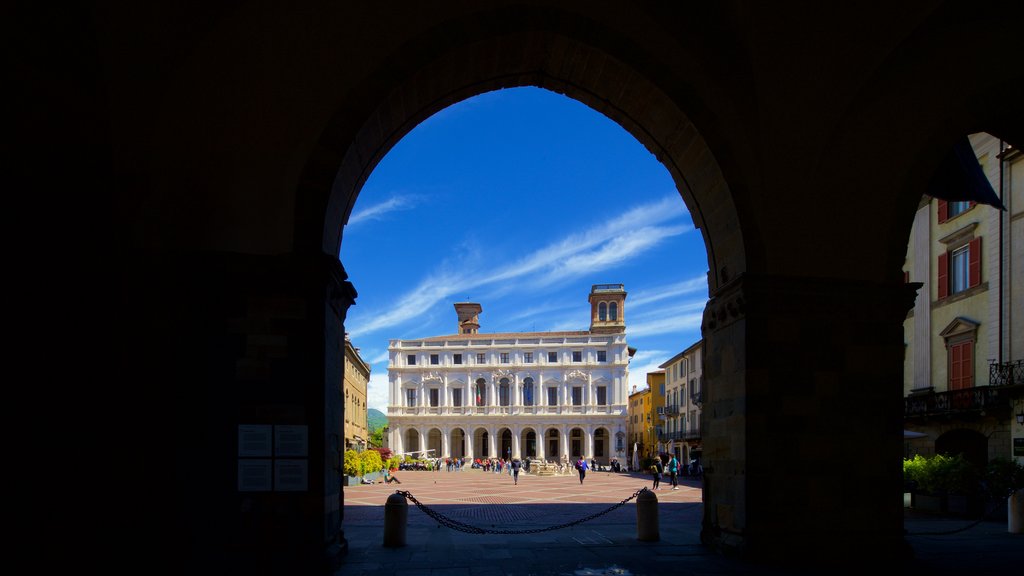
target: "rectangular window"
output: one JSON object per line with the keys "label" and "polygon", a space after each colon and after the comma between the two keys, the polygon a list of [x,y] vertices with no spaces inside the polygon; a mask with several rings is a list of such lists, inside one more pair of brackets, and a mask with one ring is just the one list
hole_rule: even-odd
{"label": "rectangular window", "polygon": [[416,407],[416,393],[415,389],[410,388],[406,390],[406,399],[407,401],[406,406],[411,407]]}
{"label": "rectangular window", "polygon": [[597,405],[607,405],[606,386],[598,386],[596,391],[597,393]]}
{"label": "rectangular window", "polygon": [[414,354],[410,354],[408,355],[407,356],[407,365],[415,365],[416,363],[416,357]]}
{"label": "rectangular window", "polygon": [[950,291],[953,294],[966,290],[968,287],[968,274],[969,252],[968,246],[964,246],[951,252],[949,273]]}
{"label": "rectangular window", "polygon": [[548,362],[551,363],[557,363],[557,352],[548,352]]}
{"label": "rectangular window", "polygon": [[433,365],[438,365],[439,363],[439,355],[437,354],[430,354],[430,364]]}
{"label": "rectangular window", "polygon": [[973,387],[973,341],[968,341],[955,344],[949,345],[949,389],[955,390]]}
{"label": "rectangular window", "polygon": [[477,353],[476,358],[476,363],[479,364],[485,364],[485,354],[483,353]]}
{"label": "rectangular window", "polygon": [[524,363],[533,363],[533,356],[532,352],[525,352],[524,355]]}
{"label": "rectangular window", "polygon": [[582,388],[578,386],[572,388],[572,405],[578,406],[582,405]]}
{"label": "rectangular window", "polygon": [[452,390],[452,400],[453,406],[458,407],[462,407],[462,389],[457,388]]}
{"label": "rectangular window", "polygon": [[970,201],[952,201],[947,203],[947,218],[952,218],[966,211],[970,208]]}
{"label": "rectangular window", "polygon": [[439,403],[439,390],[436,388],[431,388],[429,392],[429,401],[431,407],[437,407]]}
{"label": "rectangular window", "polygon": [[582,361],[582,352],[580,351],[573,351],[572,354],[572,362],[577,363]]}
{"label": "rectangular window", "polygon": [[461,365],[462,363],[462,354],[457,353],[453,355],[453,364],[457,365]]}
{"label": "rectangular window", "polygon": [[500,354],[500,363],[504,364],[508,364],[509,362],[509,353],[505,352],[501,353]]}
{"label": "rectangular window", "polygon": [[694,373],[696,368],[697,360],[695,356],[688,364],[689,364],[689,371],[690,373]]}
{"label": "rectangular window", "polygon": [[557,388],[549,387],[547,390],[547,406],[557,406],[558,402],[557,397]]}
{"label": "rectangular window", "polygon": [[607,355],[606,351],[602,350],[598,350],[597,353],[597,361],[600,362],[606,362],[607,360]]}

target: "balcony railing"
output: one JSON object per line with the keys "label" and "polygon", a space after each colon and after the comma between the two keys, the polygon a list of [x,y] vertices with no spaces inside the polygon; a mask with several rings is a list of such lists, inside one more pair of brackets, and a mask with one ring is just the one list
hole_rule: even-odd
{"label": "balcony railing", "polygon": [[701,438],[701,434],[699,429],[694,428],[690,429],[668,433],[663,433],[658,435],[658,440],[662,442],[680,440],[693,440]]}
{"label": "balcony railing", "polygon": [[1009,410],[1011,403],[1011,389],[1000,386],[981,386],[971,388],[935,393],[934,392],[905,398],[905,417],[964,414],[986,410],[1004,409]]}
{"label": "balcony railing", "polygon": [[690,394],[691,402],[699,407],[702,405],[702,391],[697,391]]}
{"label": "balcony railing", "polygon": [[679,414],[680,410],[678,405],[672,404],[674,405],[666,405],[664,408],[664,413],[668,415],[675,415]]}
{"label": "balcony railing", "polygon": [[989,383],[990,386],[1003,386],[1020,384],[1024,384],[1024,360],[1017,360],[1017,361],[1001,363],[990,362]]}

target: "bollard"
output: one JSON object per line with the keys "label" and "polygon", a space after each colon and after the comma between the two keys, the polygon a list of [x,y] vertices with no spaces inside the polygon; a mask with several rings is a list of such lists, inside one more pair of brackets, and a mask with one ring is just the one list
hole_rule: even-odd
{"label": "bollard", "polygon": [[406,498],[401,494],[396,492],[388,497],[385,505],[384,516],[384,536],[383,547],[403,547],[406,543],[406,532],[408,513],[408,504]]}
{"label": "bollard", "polygon": [[1007,500],[1008,524],[1008,533],[1019,534],[1024,532],[1024,487],[1015,491]]}
{"label": "bollard", "polygon": [[658,541],[660,537],[659,531],[658,500],[655,494],[651,490],[646,490],[637,496],[636,502],[637,518],[637,538],[641,541]]}

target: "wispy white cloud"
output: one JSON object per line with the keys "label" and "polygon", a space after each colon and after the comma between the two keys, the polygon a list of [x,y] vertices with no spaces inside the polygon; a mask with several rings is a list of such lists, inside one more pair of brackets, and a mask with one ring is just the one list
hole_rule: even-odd
{"label": "wispy white cloud", "polygon": [[389,380],[388,381],[387,364],[380,366],[373,366],[367,388],[367,403],[369,407],[379,410],[385,414],[387,414]]}
{"label": "wispy white cloud", "polygon": [[696,330],[700,328],[703,316],[703,305],[701,310],[689,313],[668,315],[664,317],[645,322],[636,322],[626,325],[627,338],[633,338],[672,333],[679,333]]}
{"label": "wispy white cloud", "polygon": [[630,295],[629,301],[633,310],[665,299],[674,298],[694,293],[701,292],[706,293],[708,287],[706,273],[696,277],[676,283],[649,289]]}
{"label": "wispy white cloud", "polygon": [[627,232],[612,238],[594,250],[573,254],[553,264],[545,276],[536,281],[541,285],[550,284],[568,277],[573,278],[613,267],[657,245],[668,238],[684,233],[693,228],[686,226],[649,226]]}
{"label": "wispy white cloud", "polygon": [[630,362],[629,369],[629,388],[628,392],[632,393],[634,385],[638,391],[647,387],[647,373],[659,370],[658,366],[670,358],[676,353],[662,350],[641,350],[636,353]]}
{"label": "wispy white cloud", "polygon": [[465,269],[454,273],[447,264],[419,283],[416,288],[404,294],[392,305],[384,307],[385,313],[357,314],[349,320],[352,335],[363,335],[395,326],[421,316],[431,310],[437,304],[455,295],[459,296],[484,286],[501,284],[531,275],[531,284],[538,286],[548,281],[573,279],[637,256],[667,238],[693,230],[689,225],[657,225],[687,214],[684,206],[676,197],[670,196],[658,201],[635,207],[618,217],[593,228],[569,236],[536,250],[526,257],[511,264],[493,269]]}
{"label": "wispy white cloud", "polygon": [[416,195],[401,195],[394,196],[382,202],[367,207],[363,209],[357,209],[351,214],[347,224],[349,226],[353,226],[365,221],[383,219],[387,214],[398,211],[409,210],[415,207],[420,201],[420,197]]}

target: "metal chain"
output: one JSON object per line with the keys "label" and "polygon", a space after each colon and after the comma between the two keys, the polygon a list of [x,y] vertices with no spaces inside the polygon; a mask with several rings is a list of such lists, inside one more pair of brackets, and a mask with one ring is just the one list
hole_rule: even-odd
{"label": "metal chain", "polygon": [[473,534],[492,534],[505,535],[528,534],[557,530],[584,523],[598,517],[608,513],[624,505],[642,493],[649,490],[644,486],[628,497],[606,509],[577,520],[558,525],[548,527],[520,530],[494,530],[477,527],[449,518],[420,502],[408,491],[399,490],[395,492],[415,504],[419,509],[442,525],[455,530]]}
{"label": "metal chain", "polygon": [[965,531],[978,525],[983,521],[1001,505],[1005,505],[1006,501],[1009,499],[1009,495],[999,501],[998,501],[982,514],[981,518],[963,527],[951,530],[945,531],[919,532],[906,532],[905,536],[934,536],[949,535]]}

